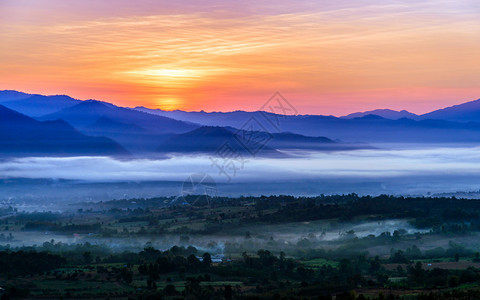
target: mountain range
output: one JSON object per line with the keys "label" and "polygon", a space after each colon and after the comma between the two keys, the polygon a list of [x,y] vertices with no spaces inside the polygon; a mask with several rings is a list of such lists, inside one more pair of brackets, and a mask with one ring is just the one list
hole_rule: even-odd
{"label": "mountain range", "polygon": [[347,119],[351,119],[364,117],[368,115],[375,115],[380,116],[387,119],[397,120],[403,118],[407,118],[417,120],[421,117],[413,113],[409,112],[405,110],[397,111],[389,109],[375,109],[377,110],[373,110],[364,112],[360,112],[352,113],[348,115],[341,117],[342,118]]}
{"label": "mountain range", "polygon": [[27,116],[0,105],[0,151],[3,156],[58,156],[108,155],[109,156],[122,156],[127,157],[132,155],[115,141],[105,137],[92,137],[82,134],[66,122],[62,120],[48,121],[43,122],[35,120]]}
{"label": "mountain range", "polygon": [[89,135],[96,136],[103,136],[108,137],[120,143],[128,150],[136,154],[143,154],[155,152],[155,150],[162,141],[172,135],[188,132],[199,127],[199,125],[181,121],[169,118],[141,112],[126,108],[116,106],[112,104],[100,101],[88,100],[47,115],[37,118],[42,121],[61,119],[71,124],[82,132]]}
{"label": "mountain range", "polygon": [[[438,118],[429,118],[425,115],[416,115],[403,111],[397,112],[389,110],[379,110],[353,114],[343,117],[315,115],[304,115],[288,116],[276,115],[265,112],[246,112],[242,111],[228,112],[198,112],[166,111],[141,107],[136,107],[135,110],[173,118],[183,121],[188,121],[207,126],[228,126],[240,129],[246,126],[249,120],[256,120],[268,132],[289,132],[306,136],[324,136],[336,140],[352,143],[476,143],[480,141],[480,100],[476,100],[471,110],[465,109],[465,119],[458,114],[444,114],[442,119]],[[432,116],[438,112],[431,112]]]}
{"label": "mountain range", "polygon": [[[341,117],[314,115],[280,115],[267,112],[247,112],[243,111],[225,112],[205,112],[167,111],[142,107],[128,108],[97,100],[79,100],[63,95],[49,96],[28,94],[15,91],[0,91],[0,153],[17,156],[34,155],[79,155],[144,156],[164,155],[170,153],[207,153],[214,154],[226,143],[239,154],[284,157],[287,150],[332,151],[368,148],[380,143],[464,143],[475,144],[480,142],[480,100],[473,101],[441,109],[422,115],[417,115],[404,110],[400,111],[385,109],[354,113]],[[252,147],[252,137],[259,140],[254,142],[258,146]]]}

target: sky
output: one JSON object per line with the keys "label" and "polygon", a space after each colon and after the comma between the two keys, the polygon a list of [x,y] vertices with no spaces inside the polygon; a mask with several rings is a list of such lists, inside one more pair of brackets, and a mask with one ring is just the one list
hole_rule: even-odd
{"label": "sky", "polygon": [[390,0],[311,0],[288,1],[247,0],[243,1],[197,0],[160,1],[148,0],[81,0],[0,0],[0,88],[42,94],[66,94],[79,99],[98,99],[129,107],[144,106],[151,108],[212,111],[257,110],[278,90],[302,114],[326,114],[339,115],[378,108],[403,109],[420,113],[480,98],[480,3],[476,0],[440,0],[436,1]]}

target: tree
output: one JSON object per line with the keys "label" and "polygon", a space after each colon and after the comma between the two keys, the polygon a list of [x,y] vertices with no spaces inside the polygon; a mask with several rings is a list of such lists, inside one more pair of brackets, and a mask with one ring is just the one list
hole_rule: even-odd
{"label": "tree", "polygon": [[208,253],[204,253],[202,257],[203,257],[202,262],[203,265],[208,268],[211,267],[212,263],[211,255],[207,252]]}
{"label": "tree", "polygon": [[196,270],[201,264],[201,263],[197,257],[193,254],[192,254],[187,257],[187,261],[189,268],[193,269],[191,270]]}
{"label": "tree", "polygon": [[417,262],[414,267],[408,267],[409,277],[410,280],[414,282],[412,283],[419,284],[423,284],[424,280],[425,271],[423,268],[421,263],[419,262]]}
{"label": "tree", "polygon": [[478,252],[476,252],[474,257],[473,262],[480,262],[480,253]]}
{"label": "tree", "polygon": [[84,261],[86,264],[90,264],[92,262],[93,258],[91,252],[87,251],[83,253],[83,257]]}
{"label": "tree", "polygon": [[451,287],[457,287],[459,284],[459,277],[455,275],[452,275],[448,280],[448,285]]}
{"label": "tree", "polygon": [[123,269],[122,275],[122,279],[123,279],[125,283],[130,284],[133,280],[133,272],[129,271],[130,270]]}
{"label": "tree", "polygon": [[224,289],[224,296],[225,300],[231,300],[232,298],[232,286],[230,285],[226,285]]}
{"label": "tree", "polygon": [[177,292],[175,286],[171,284],[168,284],[164,289],[164,291],[167,296],[171,296],[176,294]]}

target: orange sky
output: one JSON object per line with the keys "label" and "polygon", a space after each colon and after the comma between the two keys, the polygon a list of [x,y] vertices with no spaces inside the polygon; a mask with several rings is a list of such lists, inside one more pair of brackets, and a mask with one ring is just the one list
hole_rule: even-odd
{"label": "orange sky", "polygon": [[214,111],[253,110],[259,108],[276,91],[280,91],[302,114],[311,113],[340,115],[356,111],[380,108],[406,109],[416,113],[421,113],[442,107],[480,98],[480,4],[477,0],[403,1],[334,0],[320,1],[223,1],[191,0],[175,1],[81,0],[0,0],[0,89],[10,89],[43,94],[65,94],[82,99],[100,99],[124,106],[142,105],[153,108]]}

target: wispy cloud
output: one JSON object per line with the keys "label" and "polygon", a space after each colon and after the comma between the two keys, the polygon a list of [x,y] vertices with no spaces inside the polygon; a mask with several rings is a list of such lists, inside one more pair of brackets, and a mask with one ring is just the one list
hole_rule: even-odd
{"label": "wispy cloud", "polygon": [[[62,5],[59,1],[45,0],[36,1],[5,1],[2,18],[0,58],[2,87],[32,90],[64,92],[85,98],[97,97],[127,105],[162,106],[163,101],[175,98],[179,107],[185,109],[210,110],[253,109],[274,91],[281,90],[296,101],[300,110],[315,107],[320,112],[349,112],[357,107],[363,110],[380,106],[412,109],[418,112],[440,106],[439,102],[472,98],[480,93],[476,80],[480,75],[479,37],[480,23],[477,18],[480,8],[475,1],[363,1],[300,1],[295,3],[264,1],[229,2],[221,1],[182,1],[177,4],[164,1],[140,1],[133,6],[129,1],[76,2],[71,5]],[[164,70],[177,70],[167,74]]]}

